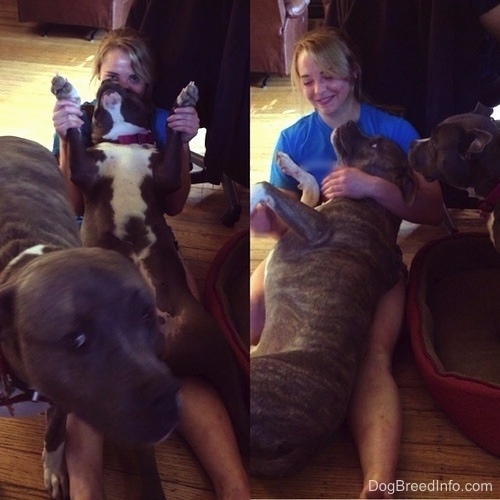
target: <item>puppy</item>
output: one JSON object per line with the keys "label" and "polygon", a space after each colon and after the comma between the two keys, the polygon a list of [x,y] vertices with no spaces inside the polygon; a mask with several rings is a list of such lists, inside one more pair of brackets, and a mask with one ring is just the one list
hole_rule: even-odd
{"label": "puppy", "polygon": [[[396,242],[400,219],[370,199],[335,198],[314,209],[287,196],[266,182],[254,186],[251,201],[252,210],[258,203],[267,204],[290,228],[279,240],[267,263],[265,282],[266,321],[260,341],[251,355],[250,432],[250,466],[252,474],[267,477],[285,476],[303,467],[319,449],[325,445],[344,420],[359,365],[365,349],[367,336],[379,298],[397,282],[401,271],[401,261]],[[415,183],[405,153],[391,141],[381,137],[370,138],[362,135],[352,121],[334,131],[333,144],[340,163],[357,168],[395,183],[401,190],[405,199],[410,203],[415,193]]]}
{"label": "puppy", "polygon": [[[85,201],[85,215],[82,227],[82,240],[85,245],[115,249],[133,261],[141,272],[155,294],[158,317],[165,341],[165,360],[176,376],[201,376],[208,380],[219,392],[231,417],[241,450],[246,453],[248,446],[248,386],[235,357],[223,334],[213,319],[190,291],[184,268],[165,218],[161,200],[166,193],[177,190],[180,184],[181,143],[179,134],[169,130],[165,152],[161,154],[154,144],[124,141],[123,136],[148,135],[148,110],[140,98],[115,83],[104,81],[98,91],[92,127],[93,146],[87,149],[82,143],[79,130],[73,129],[68,131],[71,178],[82,191]],[[191,83],[180,93],[175,106],[185,106],[197,104],[197,88]],[[71,92],[71,87],[59,77],[53,80],[53,92],[59,98]]]}

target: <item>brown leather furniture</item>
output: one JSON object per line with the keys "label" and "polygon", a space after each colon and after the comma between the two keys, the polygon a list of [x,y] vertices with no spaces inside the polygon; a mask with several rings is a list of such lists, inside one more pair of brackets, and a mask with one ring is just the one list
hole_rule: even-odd
{"label": "brown leather furniture", "polygon": [[18,0],[18,17],[20,22],[36,22],[50,24],[56,24],[82,26],[97,29],[102,29],[109,30],[124,26],[133,0],[100,0],[67,2],[69,0]]}
{"label": "brown leather furniture", "polygon": [[308,27],[308,10],[309,0],[251,0],[250,5],[250,71],[254,73],[277,74],[281,76],[288,75],[290,71],[294,44],[306,31]]}

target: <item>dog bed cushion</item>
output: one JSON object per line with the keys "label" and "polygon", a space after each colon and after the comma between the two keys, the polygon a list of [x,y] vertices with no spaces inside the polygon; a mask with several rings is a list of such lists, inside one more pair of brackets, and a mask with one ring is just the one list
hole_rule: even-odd
{"label": "dog bed cushion", "polygon": [[222,247],[217,253],[209,268],[205,285],[204,296],[205,306],[215,319],[224,334],[238,361],[245,379],[249,382],[249,261],[249,230],[241,230],[233,235]]}
{"label": "dog bed cushion", "polygon": [[464,434],[488,451],[500,457],[500,255],[495,250],[488,236],[482,233],[459,233],[430,242],[417,252],[412,262],[410,270],[407,305],[407,322],[416,364],[433,397]]}

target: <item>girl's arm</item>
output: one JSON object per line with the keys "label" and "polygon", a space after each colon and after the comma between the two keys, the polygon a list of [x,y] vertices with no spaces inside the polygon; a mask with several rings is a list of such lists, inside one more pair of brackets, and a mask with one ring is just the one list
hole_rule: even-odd
{"label": "girl's arm", "polygon": [[440,186],[438,182],[428,182],[419,174],[415,172],[416,188],[416,195],[412,204],[405,201],[399,188],[394,184],[381,178],[367,174],[356,168],[343,168],[334,171],[325,178],[321,187],[323,195],[328,199],[338,196],[346,196],[354,199],[367,198],[373,199],[400,218],[411,222],[423,224],[438,225],[442,222],[443,214],[443,200]]}

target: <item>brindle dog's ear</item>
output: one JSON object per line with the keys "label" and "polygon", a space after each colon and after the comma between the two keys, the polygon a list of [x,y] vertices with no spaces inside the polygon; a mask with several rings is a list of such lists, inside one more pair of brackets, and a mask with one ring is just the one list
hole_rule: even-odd
{"label": "brindle dog's ear", "polygon": [[467,152],[474,154],[481,153],[486,146],[493,140],[493,135],[489,132],[479,129],[472,129],[468,131],[469,135],[473,137],[472,141],[469,146]]}
{"label": "brindle dog's ear", "polygon": [[478,102],[473,112],[473,113],[478,114],[480,114],[489,117],[491,116],[493,112],[493,108],[484,105],[480,102]]}
{"label": "brindle dog's ear", "polygon": [[404,200],[407,205],[412,205],[414,201],[416,195],[417,185],[417,179],[415,173],[411,170],[409,170],[403,179],[400,186],[402,194]]}

